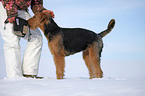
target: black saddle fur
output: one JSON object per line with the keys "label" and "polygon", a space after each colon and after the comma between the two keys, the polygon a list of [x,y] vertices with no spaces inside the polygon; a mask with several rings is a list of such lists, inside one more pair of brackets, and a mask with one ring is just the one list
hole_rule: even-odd
{"label": "black saddle fur", "polygon": [[[45,24],[44,31],[45,36],[49,36],[48,39],[49,37],[49,42],[51,42],[51,41],[55,35],[60,34],[62,36],[63,42],[64,47],[66,51],[70,53],[70,54],[67,55],[73,54],[77,52],[79,52],[86,49],[90,43],[91,44],[94,41],[98,41],[96,40],[100,37],[97,34],[92,31],[80,28],[62,28],[57,25],[54,21],[55,20],[51,19],[51,23]],[[48,34],[50,35],[47,35]],[[100,38],[101,40],[101,37]]]}

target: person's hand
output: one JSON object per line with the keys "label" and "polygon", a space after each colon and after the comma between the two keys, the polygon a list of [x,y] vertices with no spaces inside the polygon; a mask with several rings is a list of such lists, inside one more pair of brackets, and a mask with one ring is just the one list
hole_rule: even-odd
{"label": "person's hand", "polygon": [[54,14],[53,11],[47,10],[43,10],[43,12],[47,12],[47,13],[51,14],[52,18],[54,18]]}
{"label": "person's hand", "polygon": [[10,17],[12,18],[8,18],[8,20],[11,24],[12,23],[15,21],[15,17]]}

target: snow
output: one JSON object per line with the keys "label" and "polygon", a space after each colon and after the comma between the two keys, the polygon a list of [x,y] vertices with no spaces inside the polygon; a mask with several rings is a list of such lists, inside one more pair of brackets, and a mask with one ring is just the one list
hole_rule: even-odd
{"label": "snow", "polygon": [[18,78],[20,79],[16,78],[14,79],[8,80],[10,79],[0,80],[0,96],[145,96],[145,80],[139,80],[141,81],[135,80],[130,80],[112,79],[92,79],[92,80],[85,78],[69,78],[61,80],[57,80],[52,78],[48,78],[41,80],[32,79]]}

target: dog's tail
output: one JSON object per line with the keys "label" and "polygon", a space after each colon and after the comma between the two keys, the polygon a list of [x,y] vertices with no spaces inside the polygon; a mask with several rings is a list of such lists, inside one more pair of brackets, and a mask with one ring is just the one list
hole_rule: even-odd
{"label": "dog's tail", "polygon": [[112,18],[108,25],[108,28],[100,33],[97,35],[99,35],[103,38],[105,36],[110,32],[112,32],[110,31],[114,28],[115,24],[115,20],[113,19]]}

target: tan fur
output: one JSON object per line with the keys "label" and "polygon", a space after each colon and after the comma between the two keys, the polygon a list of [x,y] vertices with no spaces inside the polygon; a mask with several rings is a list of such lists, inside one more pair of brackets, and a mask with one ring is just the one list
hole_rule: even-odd
{"label": "tan fur", "polygon": [[52,41],[48,43],[49,48],[51,53],[53,56],[54,61],[56,68],[57,79],[62,79],[64,75],[65,61],[65,59],[64,48],[62,44],[63,44],[62,41],[62,39],[60,35],[55,35],[54,39],[52,39]]}
{"label": "tan fur", "polygon": [[[49,18],[52,16],[50,15],[46,12],[40,12],[42,13],[38,13],[33,16],[33,17],[28,20],[28,23],[31,29],[33,30],[37,28],[38,26],[44,33],[44,23],[47,24],[49,23]],[[43,19],[44,19],[44,20],[43,21]]]}
{"label": "tan fur", "polygon": [[[56,68],[57,79],[62,79],[64,75],[65,61],[65,56],[70,53],[66,51],[65,51],[63,43],[62,36],[59,34],[56,35],[55,34],[53,38],[50,43],[48,37],[50,36],[46,36],[47,39],[49,43],[48,44],[50,50],[54,60]],[[98,45],[98,44],[102,44],[102,42],[93,42],[93,43],[89,45],[87,49],[83,51],[83,58],[85,62],[89,72],[90,78],[90,79],[95,78],[101,78],[103,77],[103,73],[100,66],[100,61],[98,47],[99,46],[103,46],[102,45]],[[49,21],[50,15],[45,13],[39,13],[37,14],[28,20],[28,22],[30,26],[31,29],[34,29],[38,27],[44,32],[44,23],[49,23]],[[103,47],[99,47],[101,48]],[[44,19],[46,20],[43,20]]]}
{"label": "tan fur", "polygon": [[64,75],[64,71],[65,63],[64,56],[57,54],[56,54],[52,56],[54,57],[53,58],[55,63],[56,69],[57,79],[62,79]]}
{"label": "tan fur", "polygon": [[55,35],[55,37],[56,38],[52,39],[52,41],[48,43],[48,45],[52,55],[58,54],[64,56],[65,56],[64,51],[63,43],[62,39],[60,35]]}
{"label": "tan fur", "polygon": [[90,59],[89,52],[89,48],[84,51],[83,52],[83,58],[89,71],[90,79],[94,78],[93,68],[92,63]]}
{"label": "tan fur", "polygon": [[95,76],[95,78],[102,78],[103,77],[103,73],[100,66],[100,60],[99,53],[96,48],[99,48],[97,46],[97,42],[95,42],[90,46],[89,51],[89,56],[93,67],[91,68],[93,68],[93,72]]}

